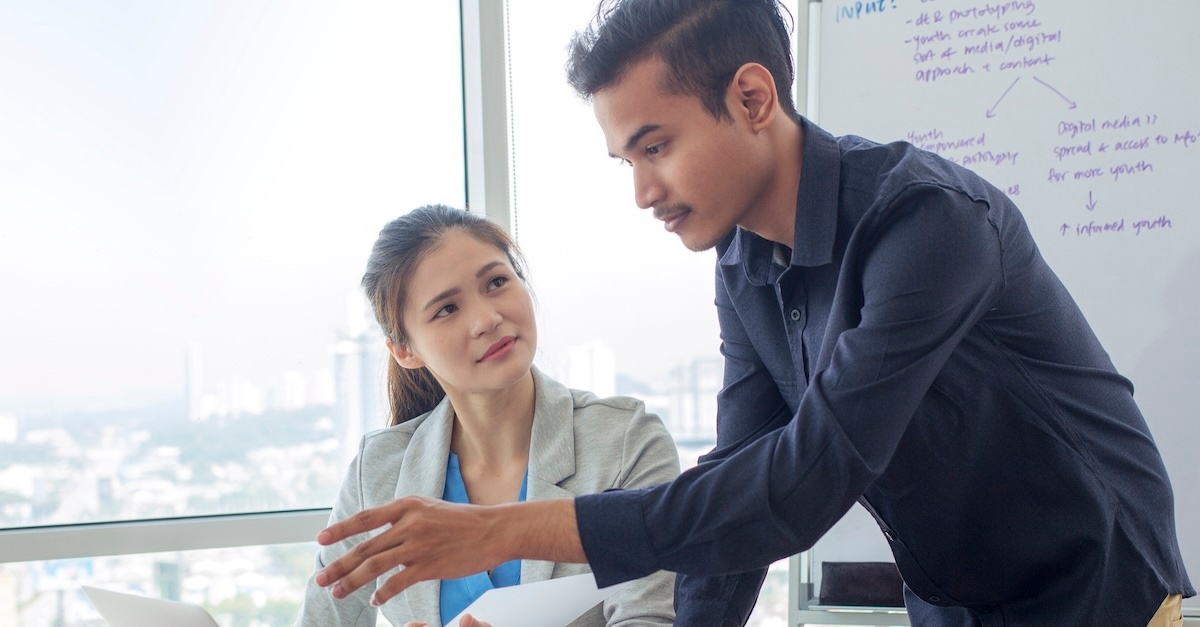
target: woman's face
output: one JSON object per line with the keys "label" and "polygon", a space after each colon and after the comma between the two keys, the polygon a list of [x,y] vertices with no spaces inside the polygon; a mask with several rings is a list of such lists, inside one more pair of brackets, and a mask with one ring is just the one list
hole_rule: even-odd
{"label": "woman's face", "polygon": [[407,345],[389,345],[400,366],[411,368],[424,366],[430,370],[448,392],[473,393],[501,390],[516,384],[529,373],[536,350],[537,334],[533,303],[529,292],[514,270],[505,252],[458,229],[451,229],[418,264],[409,280],[403,316]]}

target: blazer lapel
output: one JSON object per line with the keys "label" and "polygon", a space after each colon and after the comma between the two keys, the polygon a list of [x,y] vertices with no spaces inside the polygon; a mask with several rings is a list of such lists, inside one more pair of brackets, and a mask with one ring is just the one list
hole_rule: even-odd
{"label": "blazer lapel", "polygon": [[[575,498],[575,494],[559,485],[575,474],[574,401],[568,389],[534,368],[535,386],[535,411],[531,439],[526,501],[560,498]],[[529,583],[551,579],[555,563],[547,561],[523,560],[521,567],[521,583]]]}
{"label": "blazer lapel", "polygon": [[[405,451],[397,482],[396,497],[409,496],[423,496],[441,499],[444,493],[454,415],[448,399],[444,398],[441,402],[416,430]],[[420,582],[405,590],[402,595],[409,606],[409,615],[422,621],[427,621],[432,625],[440,625],[440,580]]]}
{"label": "blazer lapel", "polygon": [[[558,498],[573,498],[577,495],[559,485],[575,474],[574,401],[568,389],[534,368],[535,386],[535,412],[531,440],[526,497],[528,501]],[[416,430],[407,448],[398,478],[396,496],[418,495],[441,498],[444,490],[453,424],[453,412],[446,398],[435,409]],[[428,621],[433,625],[440,624],[440,582],[435,580],[416,584],[402,593],[413,617]],[[551,579],[554,569],[554,562],[523,559],[521,567],[521,584]]]}

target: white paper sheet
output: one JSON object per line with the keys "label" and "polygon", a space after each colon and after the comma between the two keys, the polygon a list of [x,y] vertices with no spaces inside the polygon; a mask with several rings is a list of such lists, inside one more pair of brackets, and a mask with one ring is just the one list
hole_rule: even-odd
{"label": "white paper sheet", "polygon": [[445,626],[457,627],[462,616],[467,614],[494,627],[563,627],[593,606],[607,598],[614,588],[597,589],[593,574],[584,574],[489,590]]}

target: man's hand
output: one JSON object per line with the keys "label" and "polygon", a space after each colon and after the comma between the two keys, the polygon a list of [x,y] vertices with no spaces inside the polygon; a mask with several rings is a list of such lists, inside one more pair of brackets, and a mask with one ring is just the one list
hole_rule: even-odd
{"label": "man's hand", "polygon": [[372,604],[379,605],[415,583],[428,579],[458,578],[489,569],[500,563],[504,555],[494,535],[495,526],[491,520],[489,508],[450,503],[425,497],[406,497],[379,507],[362,511],[323,530],[317,537],[319,544],[327,545],[345,538],[390,525],[378,535],[361,543],[317,574],[316,582],[323,586],[334,584],[332,593],[335,598],[343,598],[373,579],[398,566],[405,567],[377,590],[371,600]]}
{"label": "man's hand", "polygon": [[315,581],[322,586],[334,585],[332,593],[335,598],[342,598],[397,566],[405,567],[377,588],[371,600],[372,605],[380,605],[414,584],[424,580],[460,578],[490,569],[505,561],[518,558],[581,563],[586,561],[578,535],[573,499],[560,499],[492,506],[476,506],[450,503],[425,497],[405,497],[379,507],[362,511],[323,530],[316,540],[325,546],[355,535],[390,525],[376,536],[361,543],[318,573]]}

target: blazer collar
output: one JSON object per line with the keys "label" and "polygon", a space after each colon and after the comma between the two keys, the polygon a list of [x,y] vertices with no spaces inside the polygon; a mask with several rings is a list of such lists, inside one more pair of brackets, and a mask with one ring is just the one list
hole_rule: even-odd
{"label": "blazer collar", "polygon": [[[415,420],[421,420],[406,448],[398,476],[396,498],[414,495],[441,499],[444,492],[454,417],[453,410],[447,398],[443,398],[430,414]],[[440,624],[440,580],[419,582],[405,590],[402,595],[409,608],[408,615],[423,620],[429,620],[432,625]]]}
{"label": "blazer collar", "polygon": [[[526,495],[528,501],[558,498],[574,498],[575,494],[558,485],[575,474],[574,400],[570,390],[534,367],[535,399]],[[406,449],[398,477],[396,497],[413,495],[441,498],[444,491],[454,418],[454,411],[445,397],[431,413],[423,417]],[[440,581],[419,582],[402,593],[412,616],[438,616],[440,604]],[[521,567],[521,583],[549,580],[553,574],[554,562],[523,559]]]}
{"label": "blazer collar", "polygon": [[[576,473],[576,462],[574,428],[574,401],[571,391],[560,383],[547,376],[535,367],[533,371],[535,382],[535,409],[531,440],[526,497],[527,501],[561,498],[572,498],[576,495],[558,485]],[[523,559],[521,566],[521,583],[549,580],[553,575],[554,562]]]}

